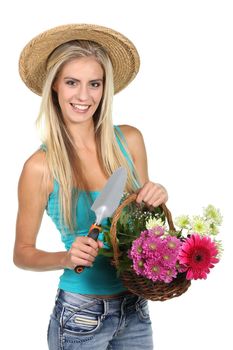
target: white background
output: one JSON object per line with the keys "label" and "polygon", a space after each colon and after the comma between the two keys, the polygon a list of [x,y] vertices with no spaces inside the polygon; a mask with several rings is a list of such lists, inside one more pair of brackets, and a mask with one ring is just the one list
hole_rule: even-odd
{"label": "white background", "polygon": [[[1,119],[0,124],[1,180],[0,281],[1,314],[0,319],[1,349],[47,350],[46,337],[47,326],[55,295],[60,271],[37,273],[17,269],[12,262],[12,256],[17,208],[17,183],[24,162],[41,144],[34,124],[39,108],[40,98],[28,90],[18,76],[18,57],[25,44],[34,36],[51,27],[69,23],[93,23],[111,27],[123,33],[135,43],[141,58],[140,72],[134,82],[125,90],[115,97],[114,108],[114,124],[132,124],[142,130],[147,148],[151,180],[165,184],[170,196],[168,205],[174,216],[182,214],[201,214],[202,207],[211,203],[220,208],[225,220],[220,233],[225,249],[222,261],[214,268],[206,281],[195,281],[187,293],[180,297],[164,302],[150,302],[151,315],[153,323],[155,350],[231,349],[232,343],[232,290],[229,286],[232,281],[232,169],[232,132],[231,121],[233,113],[232,99],[233,93],[233,18],[232,2],[224,0],[214,1],[203,0],[123,1],[92,0],[86,1],[15,1],[9,0],[0,8],[1,62]],[[38,248],[53,251],[62,249],[58,233],[45,214],[38,240]]]}

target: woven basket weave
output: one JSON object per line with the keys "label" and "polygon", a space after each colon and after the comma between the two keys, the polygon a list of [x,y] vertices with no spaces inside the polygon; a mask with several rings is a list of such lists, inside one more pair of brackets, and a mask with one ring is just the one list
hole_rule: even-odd
{"label": "woven basket weave", "polygon": [[[172,298],[177,297],[186,292],[189,287],[192,283],[186,279],[186,273],[182,273],[178,274],[176,278],[172,282],[168,283],[162,282],[154,282],[148,279],[138,275],[132,269],[123,272],[120,274],[120,278],[127,289],[133,293],[146,299],[154,301],[164,301]],[[113,262],[117,270],[119,265],[121,253],[118,246],[117,237],[117,222],[120,216],[123,209],[129,204],[136,200],[137,194],[131,194],[117,209],[113,218],[111,228],[111,241],[113,248],[114,257],[113,258]],[[170,231],[175,231],[175,229],[170,211],[167,208],[165,204],[161,205],[167,220],[169,227]]]}

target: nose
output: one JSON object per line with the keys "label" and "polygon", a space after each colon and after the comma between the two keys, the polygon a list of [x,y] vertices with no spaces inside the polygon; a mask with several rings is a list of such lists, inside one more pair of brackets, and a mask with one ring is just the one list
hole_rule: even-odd
{"label": "nose", "polygon": [[84,101],[89,99],[89,93],[88,86],[87,86],[84,84],[80,84],[78,88],[77,93],[76,92],[77,97],[80,101]]}

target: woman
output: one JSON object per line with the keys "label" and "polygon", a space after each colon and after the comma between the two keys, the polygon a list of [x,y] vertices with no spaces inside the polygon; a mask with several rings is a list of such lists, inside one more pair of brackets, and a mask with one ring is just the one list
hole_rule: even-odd
{"label": "woman", "polygon": [[[42,146],[25,162],[19,182],[19,203],[14,254],[14,262],[18,267],[37,271],[64,269],[59,285],[54,309],[50,321],[48,333],[49,349],[96,349],[152,349],[152,331],[146,300],[132,294],[124,288],[108,258],[98,255],[98,249],[103,246],[102,236],[96,241],[87,236],[88,229],[94,221],[93,213],[90,208],[93,201],[104,186],[109,176],[120,166],[127,168],[128,176],[126,188],[128,192],[138,191],[137,201],[156,206],[167,200],[167,193],[163,186],[150,181],[148,177],[146,154],[143,138],[139,130],[128,125],[113,126],[111,117],[112,95],[123,89],[137,74],[139,67],[139,59],[137,51],[133,44],[121,34],[108,28],[91,25],[68,25],[54,28],[34,38],[23,50],[20,59],[20,74],[27,86],[34,92],[42,96],[41,108],[37,123],[43,126]],[[39,250],[36,246],[36,239],[45,209],[54,222],[60,233],[66,249],[61,252],[47,252]],[[86,267],[80,276],[76,274],[74,269],[77,265]]]}

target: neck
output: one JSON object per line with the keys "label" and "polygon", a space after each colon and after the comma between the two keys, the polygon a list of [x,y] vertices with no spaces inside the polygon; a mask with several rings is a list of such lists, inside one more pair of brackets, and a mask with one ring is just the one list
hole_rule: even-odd
{"label": "neck", "polygon": [[83,150],[93,148],[95,145],[95,138],[94,125],[93,121],[89,121],[91,122],[77,124],[70,127],[69,128],[71,134],[75,144],[77,148],[77,150]]}

